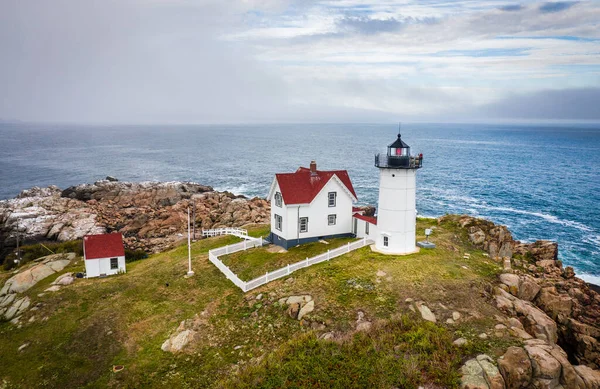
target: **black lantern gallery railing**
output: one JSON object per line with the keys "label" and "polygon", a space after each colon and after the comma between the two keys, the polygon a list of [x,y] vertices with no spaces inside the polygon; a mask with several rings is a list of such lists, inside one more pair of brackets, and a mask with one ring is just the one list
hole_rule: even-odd
{"label": "black lantern gallery railing", "polygon": [[384,154],[375,154],[375,166],[379,168],[409,169],[417,169],[422,167],[422,163],[423,159],[422,155],[416,156],[392,156]]}

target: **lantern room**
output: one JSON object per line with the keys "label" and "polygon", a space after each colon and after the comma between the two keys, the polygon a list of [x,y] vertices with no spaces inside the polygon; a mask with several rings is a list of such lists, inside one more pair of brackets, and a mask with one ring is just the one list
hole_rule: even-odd
{"label": "lantern room", "polygon": [[413,158],[410,153],[410,146],[405,143],[401,138],[401,134],[398,134],[397,139],[387,147],[387,155],[377,154],[375,157],[375,166],[381,168],[404,169],[411,169],[420,168],[422,164],[422,155]]}

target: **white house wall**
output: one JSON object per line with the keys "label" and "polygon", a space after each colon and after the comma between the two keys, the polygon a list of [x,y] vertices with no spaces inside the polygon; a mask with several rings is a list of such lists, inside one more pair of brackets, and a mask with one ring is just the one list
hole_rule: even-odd
{"label": "white house wall", "polygon": [[[379,234],[378,230],[378,226],[360,219],[356,219],[357,224],[357,228],[356,233],[357,238],[362,238],[366,237],[371,239],[376,240]],[[366,227],[367,223],[369,226],[369,231],[367,235],[366,231]]]}
{"label": "white house wall", "polygon": [[[352,232],[352,199],[345,188],[336,179],[331,178],[321,191],[313,200],[310,204],[294,205],[287,205],[283,201],[282,208],[277,207],[273,198],[271,202],[271,231],[275,234],[287,240],[292,240],[334,235],[347,234]],[[305,233],[299,233],[299,218],[308,217],[308,231]],[[337,192],[336,207],[328,207],[328,192]],[[283,217],[282,231],[275,229],[275,213]],[[331,213],[337,215],[336,225],[328,225],[328,217]],[[276,183],[274,192],[281,192],[278,183]]]}
{"label": "white house wall", "polygon": [[[347,234],[352,232],[352,206],[353,202],[351,196],[346,192],[346,188],[341,185],[337,180],[332,178],[324,187],[308,206],[300,206],[299,213],[295,215],[295,220],[291,221],[289,225],[291,236],[287,239],[307,238],[334,235]],[[298,217],[309,217],[308,232],[297,234],[298,228]],[[328,207],[328,192],[337,192],[336,207]],[[328,215],[333,214],[337,216],[335,225],[328,225]],[[292,218],[292,212],[288,213]]]}
{"label": "white house wall", "polygon": [[[274,196],[271,199],[271,232],[283,238],[288,234],[288,230],[287,225],[289,219],[287,215],[288,210],[284,200],[282,200],[282,207],[276,206]],[[276,229],[275,216],[277,214],[283,218],[281,231]],[[273,193],[281,192],[280,188],[277,182],[275,180],[275,188]]]}
{"label": "white house wall", "polygon": [[110,269],[110,259],[115,257],[85,260],[86,274],[87,278],[93,277],[97,277],[101,275],[112,275],[117,274],[120,272],[125,272],[126,268],[125,257],[123,256],[118,257],[118,269]]}

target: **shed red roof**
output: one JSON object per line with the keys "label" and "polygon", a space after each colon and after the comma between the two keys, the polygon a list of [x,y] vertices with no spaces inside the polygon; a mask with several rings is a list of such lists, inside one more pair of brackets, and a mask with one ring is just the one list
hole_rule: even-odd
{"label": "shed red roof", "polygon": [[287,205],[298,204],[306,204],[310,203],[330,180],[334,175],[338,177],[345,187],[349,190],[352,195],[356,198],[357,197],[348,174],[346,170],[324,171],[317,171],[313,177],[309,168],[300,167],[296,172],[290,173],[276,174],[276,178],[280,188],[284,201]]}
{"label": "shed red roof", "polygon": [[84,247],[85,259],[88,260],[102,258],[125,256],[121,233],[109,233],[111,234],[89,235],[84,237]]}
{"label": "shed red roof", "polygon": [[367,222],[372,224],[377,225],[377,218],[373,217],[365,216],[358,213],[354,213],[353,217]]}

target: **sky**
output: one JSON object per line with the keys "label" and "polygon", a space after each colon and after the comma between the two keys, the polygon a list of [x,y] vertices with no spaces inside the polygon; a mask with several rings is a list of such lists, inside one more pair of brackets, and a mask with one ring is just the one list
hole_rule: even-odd
{"label": "sky", "polygon": [[148,124],[239,123],[283,122],[511,121],[600,120],[600,1],[496,1],[386,0],[377,1],[333,0],[0,0],[0,120],[43,122]]}

